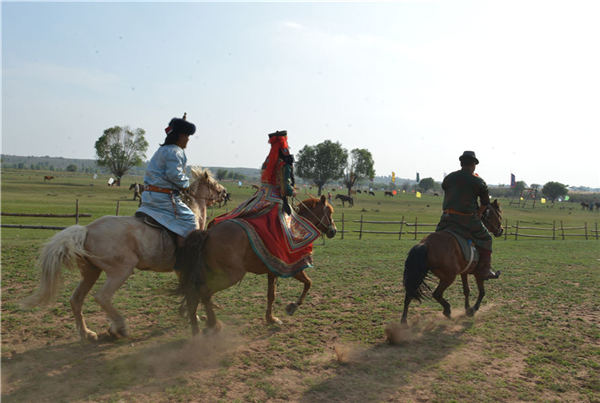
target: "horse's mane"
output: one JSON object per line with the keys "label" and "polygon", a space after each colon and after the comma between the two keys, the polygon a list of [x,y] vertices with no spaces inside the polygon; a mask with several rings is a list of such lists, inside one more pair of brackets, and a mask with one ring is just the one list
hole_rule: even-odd
{"label": "horse's mane", "polygon": [[[302,211],[302,209],[311,209],[315,207],[320,201],[320,199],[316,198],[311,198],[301,201],[298,205],[298,211]],[[334,212],[333,206],[329,203],[330,202],[325,201],[326,205],[330,208],[332,213]]]}

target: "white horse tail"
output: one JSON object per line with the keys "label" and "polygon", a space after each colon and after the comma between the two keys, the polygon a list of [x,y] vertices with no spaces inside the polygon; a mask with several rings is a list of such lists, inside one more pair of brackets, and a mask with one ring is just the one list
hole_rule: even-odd
{"label": "white horse tail", "polygon": [[52,237],[44,246],[39,257],[38,264],[41,269],[41,274],[40,285],[37,291],[22,302],[25,307],[31,307],[50,303],[56,298],[61,282],[60,272],[63,265],[70,269],[77,268],[77,259],[88,255],[84,248],[84,244],[87,234],[87,227],[79,225],[73,225],[63,230]]}

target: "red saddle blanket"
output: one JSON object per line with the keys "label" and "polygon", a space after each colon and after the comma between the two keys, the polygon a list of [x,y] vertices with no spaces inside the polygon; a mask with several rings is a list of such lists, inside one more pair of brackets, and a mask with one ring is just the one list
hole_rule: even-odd
{"label": "red saddle blanket", "polygon": [[276,186],[264,184],[252,197],[230,212],[217,217],[210,222],[209,227],[223,221],[228,220],[240,225],[245,231],[254,251],[273,274],[283,277],[290,277],[307,268],[312,266],[312,252],[313,242],[320,234],[319,230],[308,220],[298,215],[294,211],[289,215],[283,212],[283,203]]}

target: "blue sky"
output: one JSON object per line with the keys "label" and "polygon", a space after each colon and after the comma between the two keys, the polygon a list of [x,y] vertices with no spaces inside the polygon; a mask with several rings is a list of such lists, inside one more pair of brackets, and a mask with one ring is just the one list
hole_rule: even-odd
{"label": "blue sky", "polygon": [[366,3],[109,3],[2,2],[2,154],[94,158],[94,143],[106,128],[118,125],[144,128],[149,144],[148,159],[165,137],[163,130],[170,118],[185,113],[198,129],[186,151],[190,165],[258,168],[268,152],[267,132],[287,128],[292,152],[328,139],[340,142],[346,149],[366,148],[374,155],[376,174],[414,178],[416,173],[440,181],[445,173],[458,169],[458,156],[465,150],[475,150],[481,161],[477,172],[490,184],[509,184],[511,171],[528,184],[558,181],[568,185],[600,187],[600,23],[600,3],[593,1],[417,1]]}

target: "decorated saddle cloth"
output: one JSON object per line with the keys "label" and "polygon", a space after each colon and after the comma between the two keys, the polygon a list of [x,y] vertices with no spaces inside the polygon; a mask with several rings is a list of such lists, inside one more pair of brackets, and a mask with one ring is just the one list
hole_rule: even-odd
{"label": "decorated saddle cloth", "polygon": [[461,273],[465,271],[473,263],[477,263],[479,259],[479,254],[472,240],[466,238],[462,235],[457,232],[450,229],[444,229],[443,231],[447,232],[454,236],[460,246],[464,257],[467,262]]}
{"label": "decorated saddle cloth", "polygon": [[231,212],[217,217],[210,222],[209,227],[223,221],[231,221],[239,225],[245,230],[254,251],[272,273],[282,277],[290,277],[307,268],[312,267],[312,250],[313,242],[320,234],[319,230],[309,221],[292,211],[290,215],[283,213],[283,202],[277,186],[264,184],[254,195]]}

